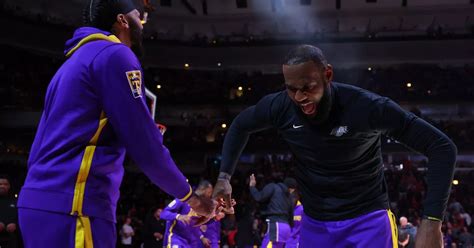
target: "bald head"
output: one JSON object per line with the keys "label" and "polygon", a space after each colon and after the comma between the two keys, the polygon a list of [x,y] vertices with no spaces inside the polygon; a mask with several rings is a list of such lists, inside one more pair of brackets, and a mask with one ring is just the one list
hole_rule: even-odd
{"label": "bald head", "polygon": [[402,216],[399,220],[400,221],[400,225],[403,227],[407,225],[408,223],[408,222],[407,218]]}

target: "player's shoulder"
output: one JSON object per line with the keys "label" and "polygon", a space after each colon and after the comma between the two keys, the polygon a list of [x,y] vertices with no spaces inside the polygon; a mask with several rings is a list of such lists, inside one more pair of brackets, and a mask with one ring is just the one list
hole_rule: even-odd
{"label": "player's shoulder", "polygon": [[131,49],[125,45],[121,43],[114,43],[106,41],[98,41],[103,42],[103,46],[97,54],[95,60],[106,61],[109,63],[134,64],[138,64],[138,59]]}
{"label": "player's shoulder", "polygon": [[174,200],[170,202],[167,206],[169,208],[178,207],[183,203],[178,199],[174,199]]}
{"label": "player's shoulder", "polygon": [[264,96],[261,100],[262,101],[268,101],[277,102],[284,101],[287,97],[288,99],[287,93],[283,90],[281,91],[280,91],[268,94]]}
{"label": "player's shoulder", "polygon": [[268,112],[273,117],[284,112],[285,105],[286,106],[288,106],[287,102],[289,99],[286,92],[284,91],[280,91],[278,92],[273,93],[263,96],[258,102],[255,106],[256,112],[261,114],[263,113],[267,114]]}
{"label": "player's shoulder", "polygon": [[385,101],[387,98],[365,89],[352,85],[344,83],[332,82],[332,86],[335,91],[337,95],[338,101],[341,105],[347,105],[356,106],[359,104],[366,106],[366,104],[373,104],[381,101]]}
{"label": "player's shoulder", "polygon": [[137,60],[137,58],[131,49],[127,46],[121,43],[114,43],[106,41],[100,41],[98,42],[103,42],[105,43],[101,50],[98,52],[97,57],[108,57],[111,59]]}
{"label": "player's shoulder", "polygon": [[291,100],[285,90],[284,90],[268,94],[261,98],[261,100],[256,104],[258,105],[271,108],[272,112],[276,111],[280,111],[284,110],[282,108],[289,106],[289,101],[292,101]]}

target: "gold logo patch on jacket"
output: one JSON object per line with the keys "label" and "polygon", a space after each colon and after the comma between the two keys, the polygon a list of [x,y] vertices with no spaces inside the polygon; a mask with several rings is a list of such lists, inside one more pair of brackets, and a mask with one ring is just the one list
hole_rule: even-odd
{"label": "gold logo patch on jacket", "polygon": [[135,97],[133,98],[138,98],[142,96],[142,87],[141,89],[142,82],[141,71],[139,70],[135,70],[131,71],[127,71],[126,73],[127,79],[129,83],[132,93],[132,95]]}

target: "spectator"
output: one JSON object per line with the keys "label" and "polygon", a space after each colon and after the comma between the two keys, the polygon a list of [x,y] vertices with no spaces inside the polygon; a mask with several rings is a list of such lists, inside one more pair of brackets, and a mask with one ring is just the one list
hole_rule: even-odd
{"label": "spectator", "polygon": [[471,225],[472,219],[470,215],[468,215],[470,214],[466,212],[462,212],[461,215],[464,220],[465,225],[469,227]]}
{"label": "spectator", "polygon": [[6,175],[0,175],[0,247],[13,248],[18,247],[17,212],[16,203],[16,199],[10,195],[10,181]]}
{"label": "spectator", "polygon": [[121,242],[122,247],[132,247],[132,238],[134,235],[134,231],[130,224],[131,224],[132,220],[130,217],[126,217],[125,222],[120,230]]}
{"label": "spectator", "polygon": [[460,243],[459,246],[461,248],[472,248],[474,243],[474,237],[470,232],[469,234],[468,229],[467,227],[463,227],[461,233],[458,238]]}
{"label": "spectator", "polygon": [[464,209],[460,202],[456,201],[458,200],[454,198],[450,204],[449,203],[448,209],[450,212],[457,213],[464,212]]}
{"label": "spectator", "polygon": [[456,245],[453,240],[452,230],[449,227],[446,232],[443,236],[444,246],[446,248],[451,248],[456,247]]}
{"label": "spectator", "polygon": [[[407,218],[403,216],[398,220],[400,221],[399,232],[399,236],[404,238],[399,238],[399,240],[405,245],[402,247],[409,248],[413,248],[415,240],[417,229],[413,224],[409,223]],[[407,234],[409,235],[404,235]]]}
{"label": "spectator", "polygon": [[408,233],[404,232],[403,233],[399,233],[398,241],[399,247],[403,248],[407,248],[409,244],[410,236]]}
{"label": "spectator", "polygon": [[166,225],[166,221],[161,219],[160,216],[163,209],[161,208],[157,208],[153,213],[152,215],[148,216],[148,217],[145,222],[145,230],[144,235],[145,233],[144,242],[144,248],[159,248],[163,247],[163,242],[165,231]]}
{"label": "spectator", "polygon": [[456,235],[458,235],[466,225],[465,226],[465,221],[464,219],[459,212],[454,212],[453,216],[452,227],[453,233]]}

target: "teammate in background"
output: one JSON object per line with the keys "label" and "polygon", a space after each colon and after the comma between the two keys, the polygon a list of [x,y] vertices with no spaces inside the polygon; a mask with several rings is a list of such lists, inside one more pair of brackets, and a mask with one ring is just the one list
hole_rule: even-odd
{"label": "teammate in background", "polygon": [[65,55],[67,59],[53,77],[47,90],[44,109],[29,156],[27,177],[18,201],[20,225],[26,248],[44,245],[54,248],[91,247],[115,247],[116,241],[115,216],[120,184],[124,173],[123,163],[126,152],[155,185],[193,208],[197,214],[204,216],[203,221],[214,217],[217,204],[209,199],[196,196],[188,183],[173,161],[167,148],[163,146],[162,137],[151,116],[145,101],[142,67],[134,52],[140,54],[142,45],[142,32],[141,13],[131,0],[89,0],[84,11],[84,27],[78,28],[71,39],[66,42]]}
{"label": "teammate in background", "polygon": [[267,184],[260,192],[256,187],[256,179],[253,173],[250,177],[249,184],[251,196],[258,202],[263,204],[264,206],[260,214],[266,218],[267,226],[267,231],[261,245],[262,248],[267,247],[272,247],[281,248],[285,247],[286,242],[290,236],[291,232],[291,224],[293,217],[293,203],[291,195],[295,190],[297,186],[296,180],[292,178],[286,178],[283,183],[273,183]]}
{"label": "teammate in background", "polygon": [[223,147],[221,168],[215,188],[214,197],[229,202],[232,191],[230,179],[251,133],[271,128],[277,129],[294,155],[296,164],[295,173],[302,196],[304,211],[300,235],[300,247],[397,247],[396,219],[390,211],[386,183],[384,178],[381,145],[381,136],[387,136],[425,155],[428,159],[426,180],[428,188],[424,202],[424,216],[416,237],[416,248],[438,248],[443,246],[441,224],[445,211],[453,175],[457,152],[456,146],[446,135],[423,120],[403,109],[390,99],[351,85],[333,82],[333,70],[320,49],[310,45],[302,45],[290,50],[282,67],[286,90],[265,96],[256,104],[241,112],[234,120],[226,135]]}
{"label": "teammate in background", "polygon": [[294,209],[293,220],[293,225],[291,229],[291,231],[290,238],[287,240],[285,248],[298,248],[299,246],[299,242],[301,225],[303,213],[303,207],[300,201],[298,200],[297,199],[296,204],[296,205]]}
{"label": "teammate in background", "polygon": [[[202,233],[199,227],[195,226],[197,217],[188,204],[175,199],[162,211],[161,218],[167,221],[164,244],[169,248],[182,247],[199,247],[202,243],[206,248],[210,246],[210,242]],[[211,199],[213,188],[212,184],[207,181],[201,181],[196,189],[195,193],[202,198]]]}
{"label": "teammate in background", "polygon": [[[208,222],[200,226],[201,235],[201,243],[195,247],[205,247],[218,248],[220,247],[221,233],[221,220],[227,215],[223,212],[219,212],[215,217]],[[213,187],[208,181],[204,181],[206,185],[209,183],[209,187],[207,187],[204,196],[210,198],[212,197]],[[232,207],[237,203],[232,198],[231,203]],[[233,214],[234,210],[231,207],[230,214]],[[207,243],[210,246],[206,246]]]}
{"label": "teammate in background", "polygon": [[[221,212],[219,212],[214,219],[212,219],[208,222],[207,223],[200,226],[200,229],[203,236],[203,238],[207,239],[211,248],[219,248],[220,246],[221,232],[221,223],[220,221],[225,217],[225,213]],[[206,247],[203,245],[201,245],[197,247]],[[203,242],[203,244],[205,243],[207,242]]]}

